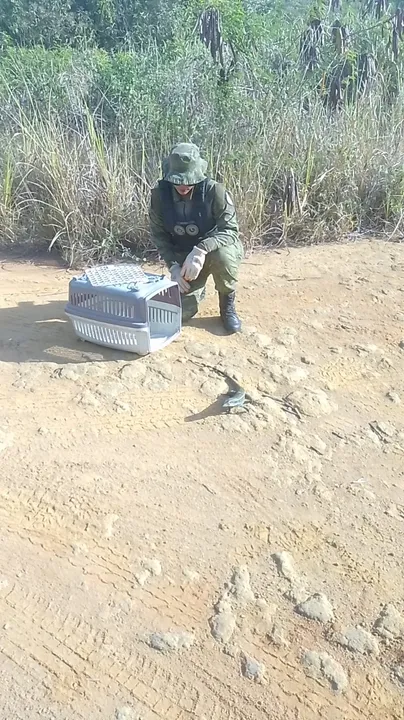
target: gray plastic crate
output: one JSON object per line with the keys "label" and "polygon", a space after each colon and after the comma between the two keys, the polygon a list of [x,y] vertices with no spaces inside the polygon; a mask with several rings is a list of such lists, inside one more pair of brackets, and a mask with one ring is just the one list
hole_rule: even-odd
{"label": "gray plastic crate", "polygon": [[142,355],[148,354],[164,347],[177,337],[181,330],[181,299],[178,285],[164,276],[146,273],[138,266],[133,264],[97,266],[86,271],[82,276],[73,278],[69,284],[69,301],[65,310],[72,323],[77,336],[84,340],[97,344]]}

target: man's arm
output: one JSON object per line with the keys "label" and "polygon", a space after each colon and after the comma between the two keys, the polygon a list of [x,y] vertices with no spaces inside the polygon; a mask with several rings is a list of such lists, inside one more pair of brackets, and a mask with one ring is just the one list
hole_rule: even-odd
{"label": "man's arm", "polygon": [[234,244],[238,240],[239,232],[235,209],[232,199],[222,184],[216,183],[211,190],[214,194],[212,208],[216,226],[212,233],[198,243],[198,247],[208,252],[214,251],[221,247]]}
{"label": "man's arm", "polygon": [[151,197],[151,201],[149,213],[151,237],[163,260],[169,269],[176,261],[173,246],[170,234],[165,229],[161,209],[160,194],[158,188],[152,189]]}

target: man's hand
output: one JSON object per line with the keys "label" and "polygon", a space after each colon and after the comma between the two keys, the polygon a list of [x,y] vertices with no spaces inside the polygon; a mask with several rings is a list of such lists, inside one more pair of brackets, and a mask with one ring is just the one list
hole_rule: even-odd
{"label": "man's hand", "polygon": [[171,266],[170,271],[172,281],[177,283],[179,287],[182,294],[185,294],[189,292],[190,288],[189,284],[182,275],[182,271],[181,267],[177,262]]}
{"label": "man's hand", "polygon": [[207,252],[196,246],[195,246],[186,258],[182,267],[181,272],[182,277],[187,281],[192,281],[196,279],[199,275],[203,267],[206,257]]}

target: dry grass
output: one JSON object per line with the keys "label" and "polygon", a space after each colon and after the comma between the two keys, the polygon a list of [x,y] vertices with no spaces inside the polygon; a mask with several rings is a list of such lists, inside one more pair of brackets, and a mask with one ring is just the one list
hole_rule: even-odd
{"label": "dry grass", "polygon": [[[176,60],[164,67],[158,52],[151,68],[144,67],[158,82],[143,99],[143,105],[133,103],[130,120],[124,107],[113,130],[103,124],[103,112],[98,105],[91,112],[81,97],[78,122],[77,96],[74,109],[56,114],[51,93],[40,105],[26,92],[24,104],[10,87],[2,90],[5,110],[0,128],[0,241],[3,246],[25,243],[57,248],[69,265],[100,261],[129,252],[142,257],[154,251],[149,239],[147,214],[151,187],[159,176],[161,156],[173,143],[181,139],[197,141],[210,162],[211,175],[227,183],[235,197],[244,242],[248,248],[267,243],[316,243],[342,237],[348,232],[377,230],[400,237],[403,231],[404,183],[404,122],[402,118],[403,97],[401,90],[391,104],[385,104],[382,84],[356,104],[331,115],[325,109],[315,90],[304,88],[297,73],[284,84],[262,84],[243,72],[224,88],[212,83],[211,67],[198,48],[179,64]],[[286,212],[285,188],[291,172],[297,183],[291,212]],[[184,98],[184,106],[178,107],[178,98]],[[201,67],[209,73],[202,80]]]}

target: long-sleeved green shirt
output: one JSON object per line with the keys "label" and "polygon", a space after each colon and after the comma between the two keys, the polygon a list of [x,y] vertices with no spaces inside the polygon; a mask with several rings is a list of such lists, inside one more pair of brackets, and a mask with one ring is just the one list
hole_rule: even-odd
{"label": "long-sleeved green shirt", "polygon": [[[235,208],[229,194],[221,184],[209,179],[207,186],[205,199],[208,212],[215,222],[215,226],[206,237],[196,243],[199,247],[207,252],[211,252],[221,247],[232,244],[238,241],[239,231]],[[152,189],[150,211],[149,211],[151,235],[154,242],[168,268],[177,261],[176,254],[178,253],[173,236],[165,229],[159,187]],[[192,216],[192,196],[184,198],[179,195],[173,186],[172,190],[178,218],[185,221]]]}

